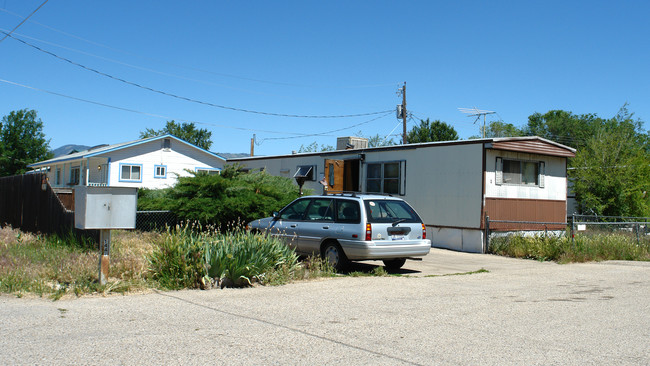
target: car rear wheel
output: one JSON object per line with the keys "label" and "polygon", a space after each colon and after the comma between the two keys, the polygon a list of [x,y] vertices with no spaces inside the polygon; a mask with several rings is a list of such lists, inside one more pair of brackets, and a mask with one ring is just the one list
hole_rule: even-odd
{"label": "car rear wheel", "polygon": [[345,254],[339,244],[335,242],[328,242],[324,244],[321,254],[323,259],[338,272],[344,270],[348,266],[349,262]]}
{"label": "car rear wheel", "polygon": [[396,258],[398,259],[383,260],[384,266],[385,264],[386,269],[391,270],[397,270],[399,269],[405,264],[406,258]]}

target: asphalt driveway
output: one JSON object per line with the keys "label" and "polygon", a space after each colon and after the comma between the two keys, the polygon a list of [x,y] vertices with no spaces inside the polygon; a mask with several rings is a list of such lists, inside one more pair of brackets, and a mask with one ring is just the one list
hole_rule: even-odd
{"label": "asphalt driveway", "polygon": [[[202,291],[159,292],[124,296],[94,297],[56,301],[0,296],[0,364],[226,364],[230,365],[313,364],[447,365],[484,364],[613,364],[650,365],[650,262],[614,262],[562,265],[476,254],[459,253],[436,249],[421,262],[406,261],[404,277],[348,277],[298,283],[284,286]],[[464,275],[439,275],[472,272],[483,268],[490,272]]]}

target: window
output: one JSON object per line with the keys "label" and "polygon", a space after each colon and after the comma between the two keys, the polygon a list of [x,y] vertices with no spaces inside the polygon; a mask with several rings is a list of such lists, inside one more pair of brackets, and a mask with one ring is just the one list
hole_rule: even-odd
{"label": "window", "polygon": [[404,186],[403,181],[404,175],[402,171],[404,168],[404,162],[385,162],[383,163],[368,163],[367,168],[366,191],[374,193],[399,194],[404,194]]}
{"label": "window", "polygon": [[305,180],[310,181],[315,181],[316,173],[316,166],[312,165],[305,165],[301,166],[297,166],[297,170],[295,174],[294,173],[294,178],[299,177],[305,177]]}
{"label": "window", "polygon": [[359,204],[357,201],[347,200],[337,200],[337,222],[350,223],[360,223],[360,213]]}
{"label": "window", "polygon": [[74,167],[71,167],[70,173],[70,177],[69,184],[72,185],[78,185],[80,181],[80,167],[78,166]]}
{"label": "window", "polygon": [[397,221],[411,223],[418,223],[422,222],[420,218],[414,210],[405,201],[389,200],[366,200],[364,201],[366,209],[368,222],[375,223],[391,223]]}
{"label": "window", "polygon": [[142,165],[130,164],[120,164],[120,181],[142,182],[141,172],[142,168]]}
{"label": "window", "polygon": [[220,170],[219,169],[209,168],[196,168],[196,170],[195,170],[197,174],[214,175],[218,175],[220,174]]}
{"label": "window", "polygon": [[282,211],[279,215],[279,219],[284,220],[301,220],[303,217],[306,209],[311,200],[309,199],[303,199],[296,201],[282,210]]}
{"label": "window", "polygon": [[523,185],[544,187],[544,171],[545,163],[543,162],[506,159],[498,157],[496,160],[496,184],[499,185],[505,184],[512,185]]}
{"label": "window", "polygon": [[60,185],[61,183],[61,170],[60,168],[56,168],[56,172],[55,183],[56,185]]}
{"label": "window", "polygon": [[163,150],[166,151],[170,151],[171,149],[171,139],[167,138],[163,139]]}
{"label": "window", "polygon": [[308,209],[306,215],[306,220],[315,221],[332,221],[334,217],[335,210],[334,209],[334,201],[331,199],[314,199]]}
{"label": "window", "polygon": [[155,169],[154,174],[154,178],[166,178],[166,166],[164,165],[155,165],[154,168]]}

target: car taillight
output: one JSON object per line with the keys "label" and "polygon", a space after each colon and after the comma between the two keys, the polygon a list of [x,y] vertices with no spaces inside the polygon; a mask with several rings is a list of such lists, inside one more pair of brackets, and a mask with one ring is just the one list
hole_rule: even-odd
{"label": "car taillight", "polygon": [[425,224],[422,224],[422,239],[426,239],[427,235],[426,228]]}
{"label": "car taillight", "polygon": [[366,231],[365,240],[367,241],[371,241],[372,235],[372,228],[370,223],[367,223],[366,226]]}

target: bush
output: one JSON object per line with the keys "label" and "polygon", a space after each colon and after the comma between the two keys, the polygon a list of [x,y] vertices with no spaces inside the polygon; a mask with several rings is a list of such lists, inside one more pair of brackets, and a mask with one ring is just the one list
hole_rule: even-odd
{"label": "bush", "polygon": [[649,245],[637,244],[636,239],[628,236],[615,234],[587,236],[577,235],[574,242],[570,236],[545,236],[541,235],[533,236],[523,236],[518,234],[492,238],[490,242],[489,253],[519,258],[529,258],[539,260],[553,260],[561,263],[612,260],[650,260],[650,249]]}
{"label": "bush", "polygon": [[238,229],[224,234],[216,230],[208,231],[199,231],[200,227],[183,226],[167,232],[159,245],[149,257],[151,277],[166,289],[177,289],[199,287],[205,288],[214,285],[238,287],[250,286],[255,282],[264,283],[268,274],[276,270],[288,271],[289,274],[297,268],[297,257],[295,252],[276,238],[252,234]]}
{"label": "bush", "polygon": [[258,218],[270,216],[273,211],[277,211],[299,196],[299,188],[288,178],[272,176],[264,172],[251,173],[247,174],[238,173],[231,167],[227,167],[221,175],[194,174],[189,177],[179,177],[177,184],[173,187],[161,190],[140,190],[138,206],[140,210],[169,210],[175,213],[179,219],[188,222],[197,222],[203,225],[216,225],[222,230],[226,229],[226,223],[245,223]]}

